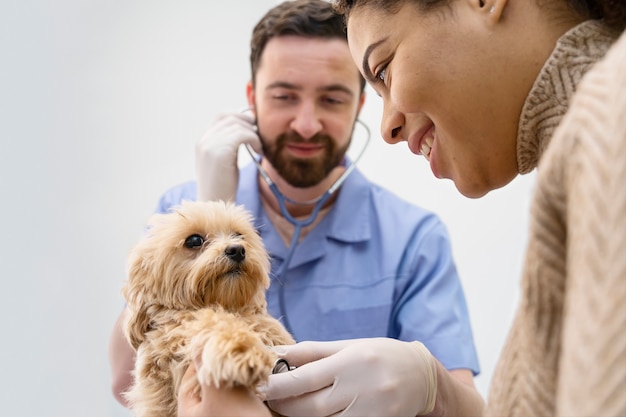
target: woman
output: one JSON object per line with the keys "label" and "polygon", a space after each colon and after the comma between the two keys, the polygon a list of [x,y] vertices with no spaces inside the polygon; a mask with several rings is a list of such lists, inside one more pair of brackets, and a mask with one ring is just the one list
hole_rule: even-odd
{"label": "woman", "polygon": [[[626,246],[626,37],[621,34],[626,24],[625,1],[471,0],[446,1],[336,0],[335,7],[345,15],[351,52],[363,75],[384,100],[382,134],[387,143],[406,141],[411,151],[428,159],[434,176],[451,179],[463,196],[479,197],[510,182],[518,173],[527,173],[539,165],[529,244],[524,267],[522,301],[493,379],[486,412],[493,416],[588,415],[626,415],[626,263],[623,253]],[[434,413],[446,414],[457,398],[449,393],[448,379],[437,379]],[[285,398],[303,386],[288,386],[274,376],[270,381],[270,399]],[[430,412],[423,395],[413,398],[418,413]],[[298,400],[283,399],[270,402],[279,412]],[[408,378],[398,389],[406,390],[413,384]],[[309,350],[321,352],[322,346],[307,346]],[[406,361],[406,365],[418,369],[418,362]],[[309,376],[303,372],[297,376],[305,381]],[[294,351],[285,356],[293,361]],[[320,387],[308,386],[310,392]]]}
{"label": "woman", "polygon": [[[523,275],[521,303],[493,379],[485,414],[494,416],[591,415],[626,416],[626,258],[623,254],[626,243],[626,50],[626,1],[544,0],[335,0],[335,7],[345,15],[351,52],[357,65],[384,102],[382,134],[387,143],[406,141],[411,151],[428,159],[434,176],[451,179],[462,194],[474,199],[509,183],[517,174],[530,172],[539,165],[528,249]],[[271,408],[286,415],[328,415],[342,410],[348,416],[367,409],[371,415],[381,415],[381,403],[388,415],[476,415],[483,412],[463,394],[464,387],[442,374],[439,364],[419,345],[387,339],[321,343],[309,342],[285,347],[280,354],[298,369],[271,376],[265,391]]]}

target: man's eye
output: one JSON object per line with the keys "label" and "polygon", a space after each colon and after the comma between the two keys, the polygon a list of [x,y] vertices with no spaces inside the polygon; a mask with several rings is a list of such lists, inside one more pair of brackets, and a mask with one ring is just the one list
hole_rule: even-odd
{"label": "man's eye", "polygon": [[286,93],[284,94],[275,94],[271,97],[275,100],[280,101],[284,101],[295,100],[296,98],[296,96],[292,94],[288,94]]}
{"label": "man's eye", "polygon": [[184,241],[184,246],[191,249],[197,249],[202,247],[204,243],[204,237],[198,234],[194,234],[186,238],[185,243]]}
{"label": "man's eye", "polygon": [[344,100],[340,100],[336,98],[330,97],[328,97],[324,99],[324,102],[331,105],[342,104]]}

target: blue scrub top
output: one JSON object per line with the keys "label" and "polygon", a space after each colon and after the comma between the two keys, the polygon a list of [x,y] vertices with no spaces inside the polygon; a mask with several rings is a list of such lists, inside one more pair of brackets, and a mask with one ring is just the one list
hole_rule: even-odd
{"label": "blue scrub top", "polygon": [[[372,337],[389,337],[407,341],[420,340],[447,369],[469,368],[476,375],[480,371],[463,290],[454,264],[447,228],[435,214],[407,202],[387,190],[370,182],[356,168],[341,187],[334,206],[316,227],[297,246],[285,277],[279,282],[275,274],[282,269],[282,264],[289,250],[261,206],[256,165],[250,164],[241,169],[236,202],[245,206],[254,216],[255,224],[271,257],[272,281],[267,293],[268,311],[276,318],[287,316],[291,333],[298,341],[311,340],[320,341]],[[160,200],[157,212],[165,213],[183,200],[196,200],[196,181],[189,181],[167,191]]]}

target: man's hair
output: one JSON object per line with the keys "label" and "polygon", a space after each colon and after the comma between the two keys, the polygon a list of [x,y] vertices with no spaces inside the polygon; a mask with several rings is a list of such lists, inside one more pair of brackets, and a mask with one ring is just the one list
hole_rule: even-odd
{"label": "man's hair", "polygon": [[[275,37],[294,35],[309,38],[340,39],[348,42],[343,17],[335,12],[331,4],[324,0],[288,0],[274,7],[267,12],[256,25],[253,30],[250,46],[250,59],[252,79],[254,85],[263,52],[268,42]],[[365,85],[365,80],[359,75],[362,91]]]}

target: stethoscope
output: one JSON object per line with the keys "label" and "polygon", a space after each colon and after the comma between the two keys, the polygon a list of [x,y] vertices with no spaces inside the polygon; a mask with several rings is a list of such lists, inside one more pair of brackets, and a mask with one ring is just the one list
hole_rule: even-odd
{"label": "stethoscope", "polygon": [[[371,136],[370,130],[366,124],[357,118],[354,122],[361,125],[366,130],[366,138],[365,143],[355,158],[349,165],[340,177],[331,185],[327,191],[318,197],[307,201],[301,202],[290,199],[281,192],[265,170],[261,165],[251,146],[247,143],[245,146],[261,176],[277,199],[282,216],[290,223],[294,226],[294,231],[287,254],[276,277],[279,284],[278,294],[281,317],[280,318],[287,331],[294,334],[288,319],[286,312],[284,296],[284,280],[291,260],[294,254],[303,228],[313,223],[317,218],[321,209],[325,203],[344,182],[350,174],[356,167],[356,165],[363,155],[369,143]],[[314,204],[313,210],[308,218],[299,220],[291,215],[286,207],[286,203],[298,205],[309,205]]]}

